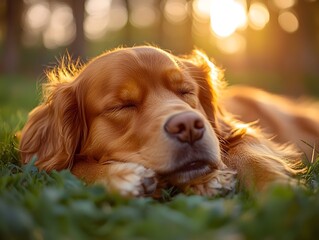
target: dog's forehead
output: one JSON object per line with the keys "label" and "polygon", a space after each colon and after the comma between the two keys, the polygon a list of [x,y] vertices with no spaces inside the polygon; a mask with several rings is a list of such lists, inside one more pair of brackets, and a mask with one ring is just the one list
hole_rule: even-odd
{"label": "dog's forehead", "polygon": [[102,97],[109,95],[115,95],[122,99],[139,99],[154,88],[158,92],[162,90],[174,88],[184,82],[187,78],[184,72],[181,68],[176,57],[164,51],[148,47],[141,47],[139,48],[124,49],[104,55],[97,59],[98,64],[90,64],[95,66],[98,65],[98,69],[95,68],[91,73],[95,75],[91,83],[89,92],[90,97],[93,96],[92,92],[94,92],[94,97],[98,95]]}
{"label": "dog's forehead", "polygon": [[171,54],[159,49],[151,47],[137,47],[135,48],[118,50],[118,51],[107,54],[103,57],[104,67],[102,63],[101,65],[102,71],[106,71],[108,68],[108,72],[104,74],[105,78],[105,81],[110,81],[114,80],[116,83],[125,82],[132,79],[143,81],[141,80],[145,80],[153,83],[163,78],[168,78],[169,80],[176,81],[181,78],[180,72],[180,68],[179,63],[177,58]]}
{"label": "dog's forehead", "polygon": [[179,67],[175,57],[167,52],[155,48],[145,47],[138,48],[134,48],[130,51],[126,52],[125,50],[122,56],[122,62],[128,64],[130,69],[139,73],[143,73],[149,76],[153,76],[157,74],[161,74],[171,69],[176,69]]}

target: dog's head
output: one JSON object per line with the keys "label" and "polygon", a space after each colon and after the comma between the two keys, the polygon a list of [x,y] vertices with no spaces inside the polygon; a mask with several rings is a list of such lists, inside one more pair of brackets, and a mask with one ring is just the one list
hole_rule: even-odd
{"label": "dog's head", "polygon": [[84,67],[69,76],[70,72],[62,68],[49,74],[50,82],[45,101],[31,113],[28,121],[22,133],[22,138],[20,146],[23,161],[27,163],[34,154],[38,157],[37,164],[40,168],[48,170],[72,167],[73,161],[80,161],[84,158],[92,158],[102,164],[106,164],[110,162],[132,162],[140,164],[164,176],[169,176],[171,181],[180,184],[217,169],[225,167],[221,160],[221,146],[220,141],[228,125],[223,119],[217,104],[217,98],[221,82],[220,72],[201,51],[194,51],[191,55],[183,57],[176,57],[169,53],[154,47],[136,47],[120,49],[106,53],[94,59]]}

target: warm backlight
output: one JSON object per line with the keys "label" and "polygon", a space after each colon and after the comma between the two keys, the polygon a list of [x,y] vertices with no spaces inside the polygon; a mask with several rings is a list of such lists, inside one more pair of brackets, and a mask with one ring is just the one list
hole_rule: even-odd
{"label": "warm backlight", "polygon": [[299,23],[297,18],[294,13],[293,13],[289,11],[284,11],[286,12],[282,12],[279,16],[278,19],[279,24],[282,28],[284,30],[289,33],[293,33],[293,32],[297,31],[298,27],[299,27]]}
{"label": "warm backlight", "polygon": [[269,12],[267,8],[264,4],[260,2],[258,2],[251,4],[248,15],[249,17],[249,23],[252,28],[256,30],[260,30],[264,28],[265,26],[269,21],[270,16]]}
{"label": "warm backlight", "polygon": [[211,20],[211,27],[214,33],[219,37],[227,37],[231,35],[239,28],[246,24],[246,12],[243,5],[236,1],[232,0],[222,0],[224,1],[216,0],[211,0],[211,10],[210,14]]}

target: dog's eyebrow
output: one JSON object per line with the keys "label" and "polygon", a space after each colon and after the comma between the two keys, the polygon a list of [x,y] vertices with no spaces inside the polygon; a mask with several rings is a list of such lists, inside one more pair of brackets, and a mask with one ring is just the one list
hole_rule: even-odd
{"label": "dog's eyebrow", "polygon": [[179,70],[175,69],[171,69],[173,70],[169,70],[166,74],[166,77],[170,84],[175,84],[182,83],[184,80],[184,78],[182,74]]}
{"label": "dog's eyebrow", "polygon": [[119,98],[124,101],[129,100],[135,100],[137,101],[141,99],[142,97],[142,92],[136,81],[132,80],[128,80],[128,81],[124,83],[120,90],[118,94]]}
{"label": "dog's eyebrow", "polygon": [[179,69],[172,69],[166,72],[166,78],[165,80],[168,88],[174,90],[174,91],[179,89],[182,88],[187,88],[191,89],[193,88],[195,89],[196,87],[193,81],[190,81],[189,77],[188,76],[183,74]]}

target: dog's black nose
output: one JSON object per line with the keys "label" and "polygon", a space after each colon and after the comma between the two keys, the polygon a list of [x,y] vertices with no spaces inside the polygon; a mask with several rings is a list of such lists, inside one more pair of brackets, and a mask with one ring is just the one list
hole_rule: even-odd
{"label": "dog's black nose", "polygon": [[201,139],[203,136],[205,129],[205,125],[201,117],[195,113],[193,112],[184,112],[175,115],[168,119],[168,120],[165,124],[164,128],[167,133],[172,137],[176,138],[179,142],[192,144]]}

